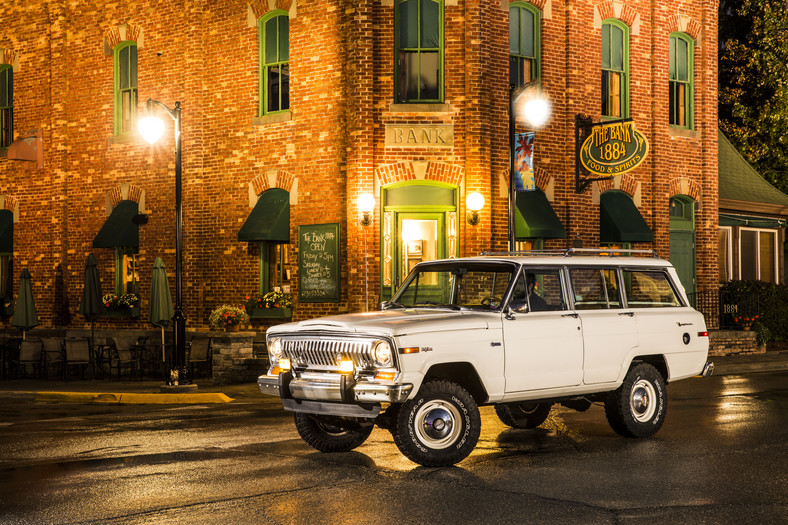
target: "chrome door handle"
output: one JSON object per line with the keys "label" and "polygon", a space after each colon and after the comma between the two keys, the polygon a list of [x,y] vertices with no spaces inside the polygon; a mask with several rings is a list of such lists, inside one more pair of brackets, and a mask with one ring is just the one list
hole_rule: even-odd
{"label": "chrome door handle", "polygon": [[622,316],[626,316],[633,317],[634,315],[634,313],[632,312],[619,312],[618,315]]}
{"label": "chrome door handle", "polygon": [[562,317],[570,317],[577,318],[580,316],[576,313],[568,313],[566,314],[562,314]]}

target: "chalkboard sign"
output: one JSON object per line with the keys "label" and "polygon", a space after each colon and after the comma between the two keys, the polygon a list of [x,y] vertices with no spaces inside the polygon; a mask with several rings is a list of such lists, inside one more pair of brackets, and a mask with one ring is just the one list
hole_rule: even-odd
{"label": "chalkboard sign", "polygon": [[338,223],[299,226],[298,242],[299,246],[299,302],[340,302],[340,232]]}

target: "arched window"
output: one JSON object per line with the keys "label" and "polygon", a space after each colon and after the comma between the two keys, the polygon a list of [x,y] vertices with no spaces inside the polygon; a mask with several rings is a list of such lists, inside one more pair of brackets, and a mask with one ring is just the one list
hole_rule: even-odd
{"label": "arched window", "polygon": [[259,19],[258,23],[260,64],[259,109],[259,116],[285,111],[289,110],[289,18],[287,12],[282,10],[276,10]]}
{"label": "arched window", "polygon": [[691,129],[693,124],[693,112],[692,108],[693,94],[693,69],[694,41],[684,33],[672,33],[669,38],[669,125]]}
{"label": "arched window", "polygon": [[397,0],[397,7],[395,11],[396,83],[395,89],[397,102],[441,102],[443,98],[443,0]]}
{"label": "arched window", "polygon": [[509,12],[509,23],[510,85],[518,87],[538,79],[541,73],[540,68],[540,39],[541,11],[529,4],[517,2],[510,5]]}
{"label": "arched window", "polygon": [[629,84],[628,72],[629,68],[629,27],[614,19],[608,19],[602,22],[601,63],[601,96],[602,116],[609,117],[623,118],[629,116],[628,102],[629,98],[628,88]]}
{"label": "arched window", "polygon": [[0,148],[6,148],[10,146],[13,141],[13,67],[9,64],[2,64],[0,67]]}
{"label": "arched window", "polygon": [[123,41],[113,49],[114,61],[114,78],[115,134],[118,135],[134,131],[138,100],[137,83],[137,43],[132,41]]}

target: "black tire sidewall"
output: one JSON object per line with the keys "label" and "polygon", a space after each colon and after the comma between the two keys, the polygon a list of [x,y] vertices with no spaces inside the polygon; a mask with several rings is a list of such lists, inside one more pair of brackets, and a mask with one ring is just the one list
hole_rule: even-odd
{"label": "black tire sidewall", "polygon": [[[404,403],[398,415],[396,428],[393,432],[395,443],[403,454],[411,460],[424,466],[450,466],[466,458],[476,446],[480,433],[481,420],[477,404],[471,395],[463,387],[448,381],[433,381],[424,384],[416,397]],[[440,400],[453,404],[460,414],[459,422],[462,427],[457,441],[442,449],[433,449],[419,439],[414,428],[417,413],[422,406],[432,400]]]}
{"label": "black tire sidewall", "polygon": [[369,436],[373,428],[372,424],[366,427],[360,425],[356,428],[349,428],[340,433],[330,433],[321,428],[321,423],[317,420],[321,417],[297,412],[294,415],[294,420],[298,433],[305,442],[314,448],[322,452],[346,452],[352,450],[364,443]]}

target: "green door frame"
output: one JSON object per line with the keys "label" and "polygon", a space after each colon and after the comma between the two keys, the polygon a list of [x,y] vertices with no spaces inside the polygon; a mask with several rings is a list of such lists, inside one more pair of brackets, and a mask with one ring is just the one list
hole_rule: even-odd
{"label": "green door frame", "polygon": [[671,198],[671,200],[681,204],[683,212],[679,215],[671,214],[669,218],[669,230],[670,260],[674,265],[687,294],[693,294],[696,290],[696,261],[694,207],[695,201],[683,195],[678,195]]}

